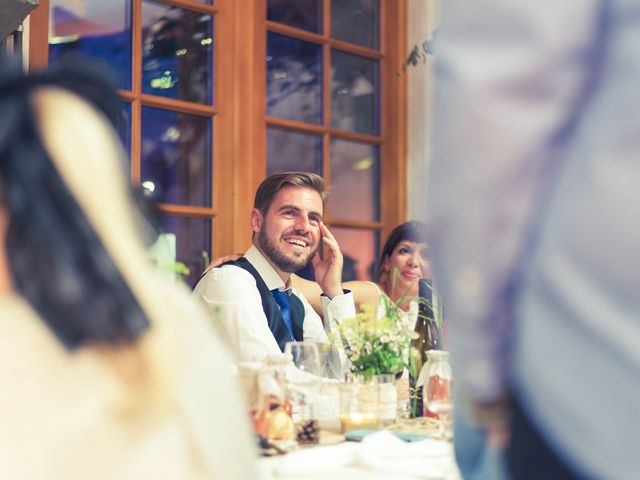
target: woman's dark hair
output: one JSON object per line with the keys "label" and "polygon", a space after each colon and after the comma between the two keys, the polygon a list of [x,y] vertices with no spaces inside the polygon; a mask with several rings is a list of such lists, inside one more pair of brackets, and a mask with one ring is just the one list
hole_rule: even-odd
{"label": "woman's dark hair", "polygon": [[15,288],[37,312],[60,341],[70,350],[88,343],[120,344],[134,341],[148,328],[149,320],[94,229],[53,163],[38,133],[31,94],[41,87],[58,87],[69,91],[87,101],[114,122],[118,117],[118,101],[109,70],[87,61],[70,58],[38,73],[26,75],[16,65],[0,64],[0,191],[9,213],[6,244],[12,278]]}
{"label": "woman's dark hair", "polygon": [[391,255],[398,243],[405,240],[417,243],[425,243],[427,240],[427,228],[425,223],[417,221],[409,221],[399,225],[392,230],[387,239],[381,252],[379,259],[378,276],[378,280],[381,278],[384,272],[384,260]]}

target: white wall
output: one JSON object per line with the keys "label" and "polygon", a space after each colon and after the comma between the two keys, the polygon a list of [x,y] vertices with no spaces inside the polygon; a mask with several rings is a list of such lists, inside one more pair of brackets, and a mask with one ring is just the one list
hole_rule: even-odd
{"label": "white wall", "polygon": [[[426,181],[431,155],[431,122],[433,57],[429,57],[426,64],[407,67],[406,72],[408,79],[408,177],[407,213],[408,219],[424,220],[426,203]],[[438,20],[438,0],[408,0],[408,26],[407,53],[416,44],[431,36]]]}

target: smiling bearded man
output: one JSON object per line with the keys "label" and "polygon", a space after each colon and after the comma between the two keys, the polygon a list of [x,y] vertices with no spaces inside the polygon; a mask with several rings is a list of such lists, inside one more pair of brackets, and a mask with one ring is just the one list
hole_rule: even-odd
{"label": "smiling bearded man", "polygon": [[[268,232],[270,225],[265,217],[262,227],[258,232],[256,246],[271,262],[278,269],[287,273],[293,273],[305,267],[312,256],[318,249],[319,243],[313,239],[310,232],[298,230],[294,227],[283,234],[282,238],[271,239]],[[278,246],[278,241],[283,241],[293,246],[286,252],[282,251]],[[288,189],[293,187],[287,187],[280,191],[286,194]],[[274,199],[276,204],[280,197],[280,192]],[[284,205],[288,208],[294,208],[290,205]]]}
{"label": "smiling bearded man", "polygon": [[[215,324],[239,361],[259,361],[271,354],[283,352],[286,342],[306,340],[329,344],[327,332],[343,319],[356,316],[352,293],[343,291],[341,281],[343,258],[337,242],[322,220],[325,196],[323,178],[313,173],[289,172],[270,176],[262,182],[256,193],[251,219],[253,234],[252,245],[243,257],[207,271],[195,287],[194,292],[214,313]],[[324,323],[305,298],[290,285],[290,274],[306,266],[311,261],[316,281],[321,286]],[[344,357],[335,353],[325,357],[325,375],[337,378],[342,377],[346,364]],[[318,250],[322,238],[327,248],[327,257],[321,260]]]}

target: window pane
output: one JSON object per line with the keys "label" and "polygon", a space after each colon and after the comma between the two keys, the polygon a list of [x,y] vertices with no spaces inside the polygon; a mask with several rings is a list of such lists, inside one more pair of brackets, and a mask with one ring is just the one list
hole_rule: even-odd
{"label": "window pane", "polygon": [[344,257],[343,276],[343,281],[356,280],[369,280],[376,281],[377,258],[379,250],[379,232],[364,230],[333,227],[331,231],[337,240]]}
{"label": "window pane", "polygon": [[131,104],[122,102],[120,112],[120,117],[118,120],[117,131],[123,145],[123,147],[126,153],[127,159],[130,163],[131,149]]}
{"label": "window pane", "polygon": [[272,21],[282,23],[294,27],[317,33],[322,33],[322,0],[268,0],[267,19]]}
{"label": "window pane", "polygon": [[380,178],[379,155],[378,147],[356,142],[341,140],[332,140],[330,153],[331,159],[331,194],[329,200],[333,218],[341,220],[372,221],[380,221]]}
{"label": "window pane", "polygon": [[145,1],[142,6],[143,27],[142,92],[160,96],[210,104],[212,100],[213,30],[212,16],[179,8]]}
{"label": "window pane", "polygon": [[211,220],[207,219],[178,217],[174,216],[165,215],[160,218],[164,232],[176,234],[176,260],[185,264],[190,271],[189,275],[182,278],[192,287],[193,287],[208,264],[211,256],[210,248],[211,242]]}
{"label": "window pane", "polygon": [[73,52],[82,54],[103,61],[112,68],[116,77],[118,87],[127,90],[131,90],[131,0],[85,0],[81,2],[74,0],[50,0],[49,5],[50,18],[49,41],[49,60],[53,61],[65,54]]}
{"label": "window pane", "polygon": [[267,175],[281,172],[292,171],[307,171],[322,174],[322,136],[312,135],[273,128],[267,128]]}
{"label": "window pane", "polygon": [[379,49],[379,0],[332,0],[331,5],[331,36],[336,39],[357,44],[374,49]]}
{"label": "window pane", "polygon": [[338,51],[332,50],[332,68],[333,72],[332,85],[332,93],[331,126],[336,128],[370,134],[377,134],[379,130],[379,66],[377,61]]}
{"label": "window pane", "polygon": [[158,202],[199,206],[211,206],[211,158],[212,154],[211,119],[208,118],[148,107],[142,107],[141,142],[141,185],[152,192],[152,198]]}
{"label": "window pane", "polygon": [[322,120],[322,67],[321,46],[273,33],[267,34],[267,114],[292,120],[320,124]]}

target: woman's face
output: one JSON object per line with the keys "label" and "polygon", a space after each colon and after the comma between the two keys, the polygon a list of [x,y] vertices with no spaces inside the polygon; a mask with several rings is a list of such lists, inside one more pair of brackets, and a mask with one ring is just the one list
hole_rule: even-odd
{"label": "woman's face", "polygon": [[[393,282],[395,277],[395,284],[390,286],[397,292],[407,292],[407,294],[417,294],[418,280],[421,278],[431,279],[431,265],[428,258],[427,245],[424,243],[418,243],[407,240],[401,240],[393,250],[390,256],[387,256],[384,261],[384,268],[388,275],[387,282]],[[394,269],[397,269],[397,274],[393,274]]]}

